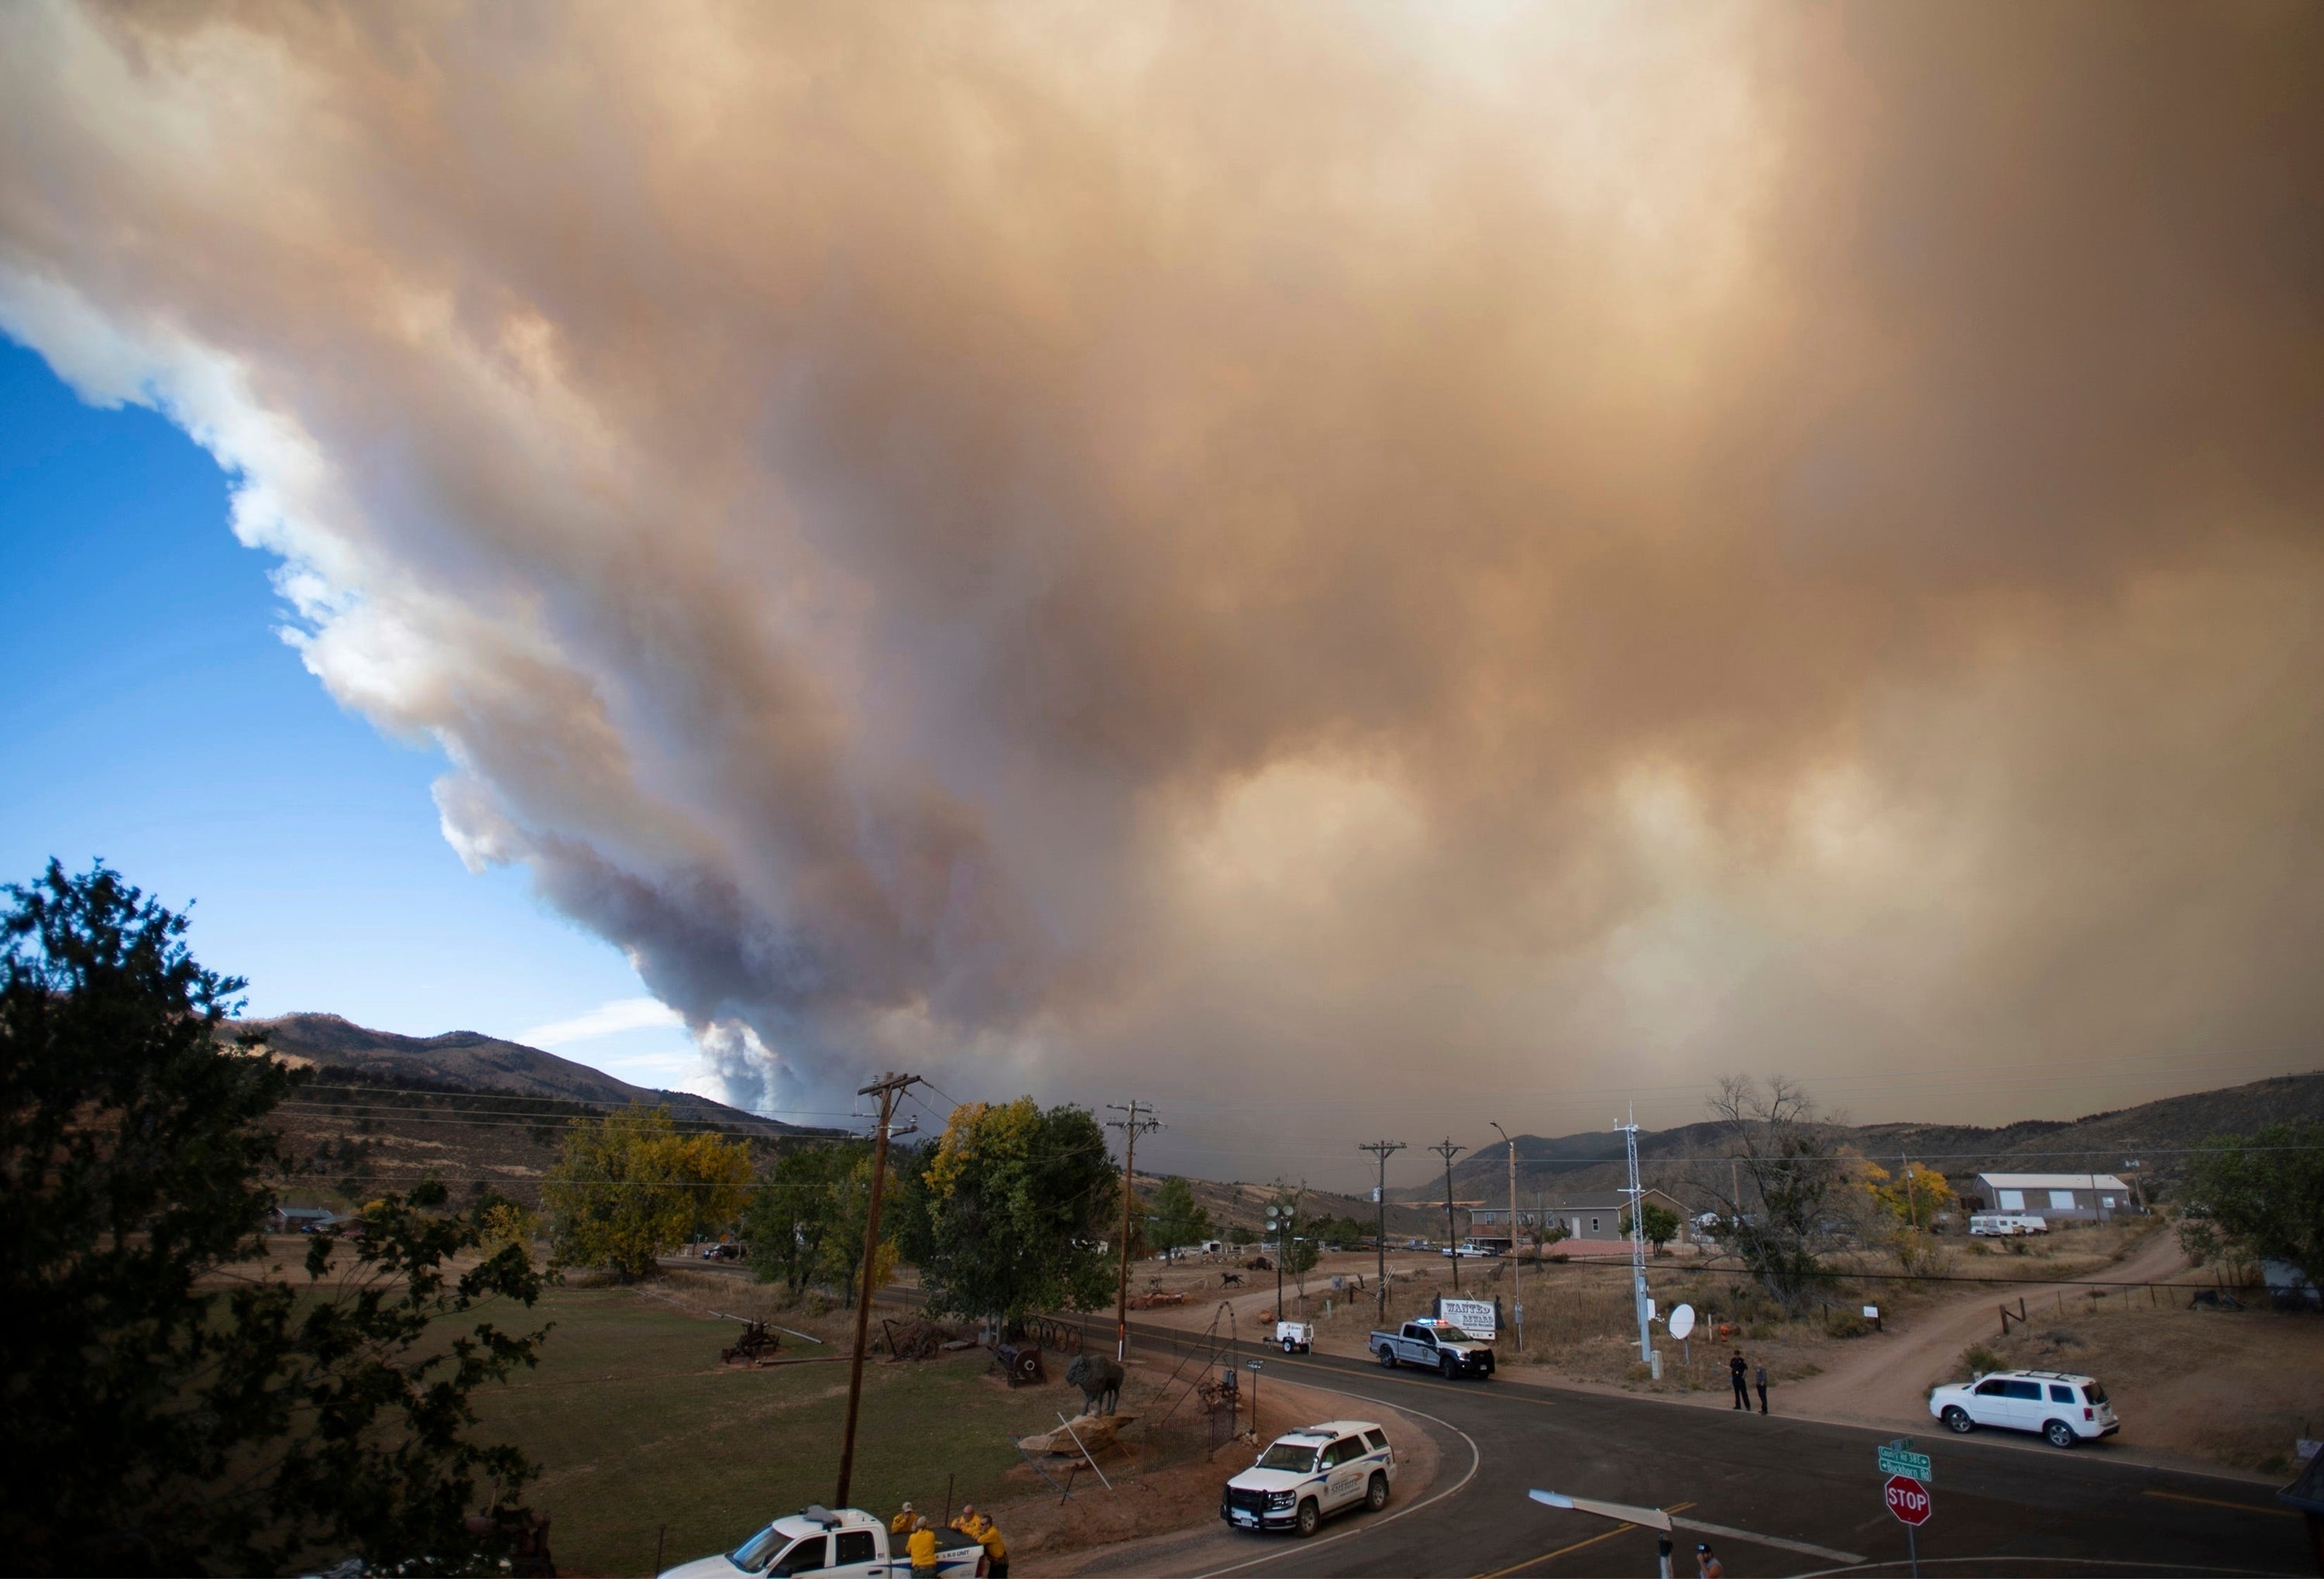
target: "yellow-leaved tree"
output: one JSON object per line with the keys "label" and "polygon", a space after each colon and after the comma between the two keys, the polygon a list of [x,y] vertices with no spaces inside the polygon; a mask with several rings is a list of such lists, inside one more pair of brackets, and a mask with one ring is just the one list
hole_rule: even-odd
{"label": "yellow-leaved tree", "polygon": [[752,1170],[748,1144],[712,1132],[681,1133],[666,1108],[621,1110],[597,1120],[576,1119],[567,1133],[558,1159],[543,1184],[543,1200],[549,1214],[552,1258],[555,1264],[604,1268],[628,1281],[650,1273],[657,1256],[687,1242],[697,1230],[723,1225],[741,1211]]}
{"label": "yellow-leaved tree", "polygon": [[1916,1274],[1935,1270],[1942,1256],[1935,1242],[1938,1217],[1956,1202],[1956,1195],[1944,1176],[1916,1162],[1906,1163],[1900,1173],[1893,1175],[1875,1163],[1862,1163],[1862,1183],[1872,1202],[1889,1246],[1904,1273]]}

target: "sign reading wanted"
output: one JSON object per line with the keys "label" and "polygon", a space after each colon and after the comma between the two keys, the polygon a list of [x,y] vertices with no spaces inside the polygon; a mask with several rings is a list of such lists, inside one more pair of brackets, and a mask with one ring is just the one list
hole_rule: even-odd
{"label": "sign reading wanted", "polygon": [[1495,1307],[1492,1302],[1446,1297],[1439,1302],[1441,1317],[1476,1337],[1490,1341],[1498,1336]]}

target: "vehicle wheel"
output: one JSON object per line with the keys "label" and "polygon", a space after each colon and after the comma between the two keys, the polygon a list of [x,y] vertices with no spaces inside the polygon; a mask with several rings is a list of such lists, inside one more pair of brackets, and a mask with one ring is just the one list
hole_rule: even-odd
{"label": "vehicle wheel", "polygon": [[2044,1435],[2051,1445],[2061,1449],[2069,1449],[2076,1445],[2077,1438],[2070,1426],[2065,1420],[2052,1420],[2046,1426]]}
{"label": "vehicle wheel", "polygon": [[1300,1502],[1296,1512],[1295,1528],[1299,1537],[1305,1538],[1314,1535],[1320,1522],[1320,1512],[1317,1503],[1312,1499]]}
{"label": "vehicle wheel", "polygon": [[1445,1380],[1450,1380],[1455,1376],[1454,1362],[1448,1356],[1440,1356],[1439,1365],[1440,1374]]}
{"label": "vehicle wheel", "polygon": [[1389,1494],[1389,1486],[1387,1477],[1382,1473],[1376,1473],[1371,1476],[1368,1488],[1365,1506],[1370,1511],[1378,1512],[1387,1505]]}
{"label": "vehicle wheel", "polygon": [[1379,1362],[1383,1368],[1395,1369],[1398,1362],[1393,1350],[1384,1345],[1379,1352]]}
{"label": "vehicle wheel", "polygon": [[1296,1353],[1296,1346],[1293,1340],[1284,1339],[1281,1344],[1282,1351],[1286,1356]]}
{"label": "vehicle wheel", "polygon": [[1965,1410],[1956,1405],[1945,1408],[1941,1417],[1943,1425],[1957,1434],[1966,1435],[1974,1429],[1974,1422]]}

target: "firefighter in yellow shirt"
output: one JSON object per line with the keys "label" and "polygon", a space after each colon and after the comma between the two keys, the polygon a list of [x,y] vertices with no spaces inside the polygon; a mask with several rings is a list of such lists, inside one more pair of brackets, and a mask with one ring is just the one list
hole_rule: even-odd
{"label": "firefighter in yellow shirt", "polygon": [[918,1520],[906,1546],[912,1574],[919,1579],[930,1579],[938,1573],[936,1538],[934,1531],[924,1519]]}
{"label": "firefighter in yellow shirt", "polygon": [[979,1538],[987,1522],[977,1511],[973,1503],[964,1503],[960,1514],[951,1521],[950,1528],[973,1538]]}
{"label": "firefighter in yellow shirt", "polygon": [[980,1519],[981,1527],[975,1537],[982,1546],[989,1558],[988,1572],[992,1579],[1007,1579],[1009,1570],[1007,1547],[1001,1531],[991,1519]]}
{"label": "firefighter in yellow shirt", "polygon": [[890,1526],[891,1535],[908,1536],[916,1527],[919,1521],[912,1503],[908,1501],[903,1503],[900,1511],[892,1518]]}

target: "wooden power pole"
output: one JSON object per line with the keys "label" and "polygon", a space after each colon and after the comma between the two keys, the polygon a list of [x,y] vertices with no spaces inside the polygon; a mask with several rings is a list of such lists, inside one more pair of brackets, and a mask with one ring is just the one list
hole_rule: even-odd
{"label": "wooden power pole", "polygon": [[902,1092],[920,1080],[918,1076],[889,1074],[858,1091],[858,1095],[876,1095],[880,1104],[858,1302],[854,1349],[852,1360],[842,1454],[834,1508],[848,1506],[859,1413],[862,1369],[868,1341],[869,1307],[872,1295],[885,1170],[890,1127],[896,1101]]}
{"label": "wooden power pole", "polygon": [[1452,1158],[1467,1149],[1451,1142],[1448,1136],[1443,1142],[1428,1149],[1443,1158],[1445,1166],[1445,1207],[1447,1218],[1447,1251],[1452,1262],[1452,1286],[1455,1294],[1459,1289],[1458,1275],[1460,1260],[1458,1247],[1454,1242],[1454,1208],[1452,1196]]}
{"label": "wooden power pole", "polygon": [[1124,1119],[1107,1121],[1108,1127],[1121,1128],[1125,1131],[1124,1210],[1117,1310],[1117,1362],[1126,1362],[1127,1299],[1134,1201],[1134,1150],[1137,1135],[1160,1128],[1150,1106],[1134,1099],[1127,1104],[1107,1104],[1109,1110],[1124,1113]]}
{"label": "wooden power pole", "polygon": [[1405,1148],[1405,1142],[1377,1140],[1360,1144],[1359,1149],[1375,1155],[1379,1165],[1379,1183],[1375,1196],[1378,1220],[1376,1232],[1378,1319],[1386,1324],[1385,1237],[1385,1167],[1389,1155]]}

